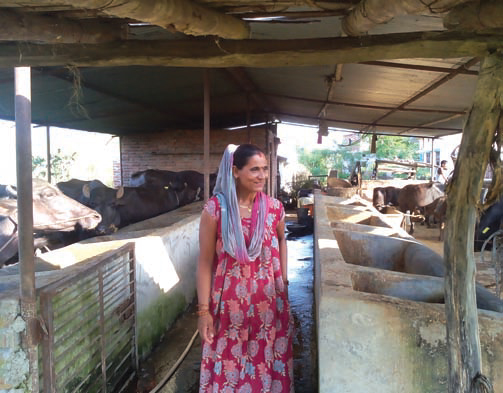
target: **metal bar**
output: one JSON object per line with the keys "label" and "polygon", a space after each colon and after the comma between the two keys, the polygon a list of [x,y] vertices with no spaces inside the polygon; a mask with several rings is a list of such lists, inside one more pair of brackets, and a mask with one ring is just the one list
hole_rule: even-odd
{"label": "metal bar", "polygon": [[47,167],[47,174],[48,182],[51,183],[51,175],[52,175],[51,171],[52,167],[51,162],[51,151],[50,130],[50,125],[46,126],[46,147]]}
{"label": "metal bar", "polygon": [[[88,364],[92,361],[96,359],[99,359],[99,346],[96,346],[94,352],[86,353],[87,356],[84,359],[83,357],[84,361],[81,366],[84,366]],[[58,388],[62,387],[64,388],[71,380],[75,375],[76,374],[72,374],[68,376],[62,381],[59,381],[59,382],[57,386]],[[100,362],[93,370],[97,370],[101,364]]]}
{"label": "metal bar", "polygon": [[[417,126],[398,124],[377,124],[366,122],[361,122],[330,118],[325,118],[326,121],[331,122],[337,122],[346,124],[365,125],[369,126],[373,125],[385,128],[410,128],[412,127],[419,130],[452,131],[458,133],[462,132],[462,128],[437,127],[429,126]],[[318,121],[318,118],[314,116],[301,115],[289,113],[281,112],[275,112],[279,115],[290,116],[296,118],[301,118],[313,120]],[[367,131],[359,130],[352,130],[353,133],[368,133]],[[378,135],[395,135],[391,134],[375,133]],[[417,135],[402,135],[406,137],[416,136]],[[420,137],[425,137],[423,136],[417,136]]]}
{"label": "metal bar", "polygon": [[106,346],[105,334],[106,336],[105,327],[104,313],[103,300],[103,272],[100,266],[99,273],[99,293],[100,315],[99,321],[100,323],[101,351],[101,366],[103,382],[103,392],[107,392],[107,385],[106,364],[106,354],[105,350]]}
{"label": "metal bar", "polygon": [[[325,104],[341,106],[360,108],[364,109],[385,110],[387,111],[395,109],[395,107],[387,106],[383,106],[360,104],[329,100],[325,100],[311,99],[302,97],[294,96],[283,95],[270,93],[261,93],[264,95],[282,99],[294,100],[319,104]],[[445,110],[431,109],[409,108],[401,108],[396,111],[410,112],[429,113],[451,114],[450,115],[456,114],[463,115],[467,113],[464,111],[459,111]]]}
{"label": "metal bar", "polygon": [[[65,327],[70,323],[75,321],[74,314],[72,314],[69,318],[64,320],[64,322],[57,321],[59,322],[55,328],[55,335],[58,335],[64,327]],[[90,303],[86,308],[79,310],[81,314],[90,310],[97,307],[98,306],[94,303]],[[89,317],[85,320],[83,322],[79,322],[82,327],[83,323],[87,322],[91,319],[96,317],[95,313],[89,313]],[[99,310],[94,310],[97,311]]]}
{"label": "metal bar", "polygon": [[134,305],[133,320],[134,326],[132,343],[134,351],[133,368],[137,373],[139,369],[138,348],[137,338],[138,336],[138,329],[136,315],[137,317],[137,311],[136,284],[136,269],[135,254],[135,250],[133,247],[130,251],[130,258],[129,262],[130,266],[130,280],[132,283],[130,288],[130,292],[133,296]]}
{"label": "metal bar", "polygon": [[[406,69],[424,71],[434,72],[441,73],[450,73],[458,69],[449,68],[445,67],[431,66],[412,64],[397,63],[381,61],[369,61],[358,63],[361,64],[379,66],[386,67]],[[461,74],[478,76],[479,72],[477,71],[472,71],[467,68],[458,70],[458,74]]]}
{"label": "metal bar", "polygon": [[210,129],[210,70],[205,68],[204,73],[204,143],[203,147],[204,151],[204,201],[206,202],[209,198],[210,178],[209,180],[210,172]]}
{"label": "metal bar", "polygon": [[431,139],[431,180],[435,179],[434,178],[434,139]]}
{"label": "metal bar", "polygon": [[52,304],[49,297],[45,294],[40,294],[40,310],[47,329],[47,334],[43,336],[42,343],[42,349],[43,375],[44,393],[54,392],[53,388],[55,379],[53,353],[53,315]]}
{"label": "metal bar", "polygon": [[381,116],[372,123],[372,125],[376,125],[378,122],[392,114],[398,110],[418,100],[439,87],[455,77],[460,74],[462,70],[466,69],[478,63],[480,59],[474,58],[461,65],[457,68],[452,70],[450,73],[413,96],[392,110],[385,114]]}
{"label": "metal bar", "polygon": [[[132,350],[129,350],[121,360],[117,366],[115,368],[111,374],[115,376],[116,374],[125,362],[127,359],[129,357],[133,355]],[[127,368],[126,369],[127,371]]]}
{"label": "metal bar", "polygon": [[[70,345],[62,352],[56,357],[54,359],[55,368],[57,368],[56,364],[59,364],[62,359],[68,354],[70,350],[74,350],[79,344],[88,339],[88,336],[83,335],[78,341],[74,342]],[[92,348],[92,344],[94,344],[99,338],[99,334],[96,334],[96,337],[88,344],[88,348]],[[71,362],[68,363],[70,363],[75,361],[80,354],[78,353],[73,357],[71,358]],[[88,334],[94,334],[96,327],[93,329],[89,330]],[[55,344],[59,346],[61,346],[61,342],[56,342]]]}
{"label": "metal bar", "polygon": [[[122,340],[131,330],[133,328],[132,324],[125,329],[123,329],[123,332],[119,335],[113,338],[115,339],[109,343],[108,346],[110,348],[115,349],[116,344]],[[107,349],[106,347],[105,349]],[[112,351],[113,353],[113,350]]]}
{"label": "metal bar", "polygon": [[20,265],[20,281],[21,315],[26,324],[24,335],[23,345],[28,357],[31,383],[33,391],[39,391],[38,360],[36,338],[36,317],[37,319],[34,250],[33,223],[33,200],[31,159],[32,155],[31,144],[31,67],[16,67],[14,71],[15,77],[15,113],[16,135],[16,154],[18,158],[16,162],[17,185],[18,195],[17,199],[18,219],[18,249]]}
{"label": "metal bar", "polygon": [[111,250],[102,254],[103,258],[89,263],[87,268],[71,276],[66,276],[44,287],[44,292],[50,293],[54,295],[59,293],[67,289],[70,284],[74,283],[78,283],[87,275],[89,275],[89,272],[95,273],[99,267],[110,262],[114,261],[121,256],[131,251],[134,247],[134,243],[128,243],[115,250]]}
{"label": "metal bar", "polygon": [[[88,374],[86,378],[82,380],[82,381],[79,385],[74,388],[71,393],[79,393],[83,390],[79,389],[93,376],[92,372]],[[97,371],[99,368],[100,364],[99,364],[91,371]],[[93,385],[89,386],[92,387]]]}

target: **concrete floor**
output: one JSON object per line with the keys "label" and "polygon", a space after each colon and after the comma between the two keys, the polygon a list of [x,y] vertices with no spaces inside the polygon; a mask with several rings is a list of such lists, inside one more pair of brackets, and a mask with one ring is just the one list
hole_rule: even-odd
{"label": "concrete floor", "polygon": [[[295,325],[294,348],[294,363],[295,389],[296,393],[312,393],[317,391],[317,357],[314,306],[313,279],[313,235],[297,237],[288,234],[287,240],[288,248],[289,282],[289,297]],[[197,320],[194,303],[185,314],[177,320],[174,326],[170,329],[148,359],[140,363],[140,376],[135,387],[128,392],[148,392],[154,388],[173,365],[184,350],[197,328]],[[198,393],[201,343],[198,336],[188,355],[169,381],[159,392],[168,393]],[[288,213],[286,219],[287,223],[296,221],[296,214]]]}
{"label": "concrete floor", "polygon": [[[482,284],[487,288],[491,290],[495,290],[495,270],[490,262],[491,258],[491,253],[486,251],[484,255],[484,261],[481,261],[481,252],[475,252],[474,255],[477,266],[476,281]],[[438,227],[428,228],[424,225],[415,225],[414,237],[419,241],[443,257],[444,251],[444,242],[438,240],[439,232]]]}

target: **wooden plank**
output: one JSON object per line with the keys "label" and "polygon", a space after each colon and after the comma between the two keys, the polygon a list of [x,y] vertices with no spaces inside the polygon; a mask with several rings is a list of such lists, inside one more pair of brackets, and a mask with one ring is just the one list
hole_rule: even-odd
{"label": "wooden plank", "polygon": [[130,66],[134,65],[155,66],[200,67],[259,67],[314,66],[319,65],[352,63],[376,60],[404,58],[456,58],[472,56],[483,56],[488,52],[503,46],[503,34],[452,32],[414,32],[373,36],[282,40],[223,40],[217,41],[213,39],[150,41],[134,41],[88,45],[67,44],[43,45],[20,43],[8,43],[0,44],[0,67],[10,67],[23,65],[38,66],[62,66],[71,64],[77,66]]}
{"label": "wooden plank", "polygon": [[496,52],[483,59],[475,93],[474,102],[467,119],[451,184],[448,190],[447,225],[447,236],[444,246],[444,254],[446,265],[445,290],[445,301],[447,321],[447,342],[449,366],[449,393],[464,393],[479,391],[472,386],[476,377],[481,371],[481,353],[479,340],[475,288],[475,262],[473,252],[473,244],[476,215],[476,208],[495,133],[502,115],[503,95],[503,57],[500,52]]}

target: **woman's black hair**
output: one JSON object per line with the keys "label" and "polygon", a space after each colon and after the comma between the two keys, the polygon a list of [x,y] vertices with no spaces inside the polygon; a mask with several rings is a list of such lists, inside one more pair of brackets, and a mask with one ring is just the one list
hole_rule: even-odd
{"label": "woman's black hair", "polygon": [[265,155],[261,148],[253,144],[242,144],[234,151],[233,158],[233,165],[240,169],[241,169],[247,164],[249,159],[253,156],[258,154],[266,156]]}

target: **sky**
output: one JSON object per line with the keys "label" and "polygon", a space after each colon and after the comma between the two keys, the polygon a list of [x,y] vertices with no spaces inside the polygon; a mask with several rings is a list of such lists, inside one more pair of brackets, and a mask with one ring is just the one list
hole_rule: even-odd
{"label": "sky", "polygon": [[[64,154],[71,154],[77,151],[77,157],[70,176],[84,180],[99,179],[112,187],[112,164],[113,160],[119,161],[119,139],[109,134],[96,133],[51,127],[51,151],[54,155],[60,148]],[[278,136],[281,142],[278,148],[278,155],[287,158],[289,163],[297,168],[297,147],[301,146],[309,150],[336,148],[337,144],[342,143],[347,132],[330,130],[328,137],[323,137],[322,144],[318,144],[317,128],[281,123],[278,126]],[[0,142],[0,184],[16,184],[15,122],[0,120],[1,137]],[[46,158],[46,127],[32,125],[32,155]],[[453,165],[448,154],[460,143],[461,133],[455,136],[442,138],[442,142],[436,141],[435,146],[443,145],[441,159],[448,159],[449,165]],[[431,149],[431,142],[427,141],[425,148]]]}
{"label": "sky", "polygon": [[[55,154],[60,148],[62,153],[70,155],[77,151],[77,157],[70,173],[71,177],[87,180],[96,178],[101,180],[106,184],[110,185],[112,173],[112,160],[119,160],[119,140],[108,134],[95,133],[51,127],[50,131],[51,139],[51,154]],[[1,134],[0,143],[0,184],[16,184],[16,171],[15,122],[0,120],[0,130]],[[32,155],[46,158],[46,127],[32,126]]]}

